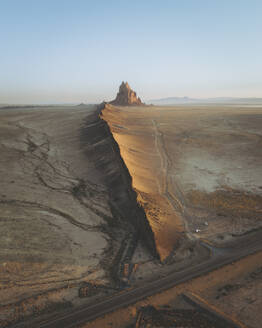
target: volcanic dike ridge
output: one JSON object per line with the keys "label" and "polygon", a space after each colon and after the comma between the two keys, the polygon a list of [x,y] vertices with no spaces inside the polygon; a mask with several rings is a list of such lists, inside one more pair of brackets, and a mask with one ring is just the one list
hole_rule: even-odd
{"label": "volcanic dike ridge", "polygon": [[124,127],[121,127],[121,119],[128,114],[130,108],[125,109],[124,106],[135,106],[134,110],[139,110],[138,105],[140,107],[144,105],[134,91],[130,87],[127,82],[122,82],[115,100],[108,103],[103,103],[99,105],[91,120],[89,115],[88,124],[85,131],[85,140],[88,140],[90,152],[88,156],[92,158],[100,172],[108,189],[111,209],[114,217],[118,222],[132,224],[138,239],[141,240],[150,251],[153,256],[165,261],[179,245],[181,232],[180,224],[175,221],[182,221],[177,217],[177,212],[167,199],[169,195],[167,190],[164,195],[148,195],[135,187],[135,177],[130,172],[130,168],[126,162],[128,154],[123,148],[124,146],[119,139],[120,136],[125,144],[125,138],[130,138],[125,133]]}
{"label": "volcanic dike ridge", "polygon": [[[82,131],[85,142],[88,141],[88,156],[93,160],[103,179],[108,189],[111,210],[116,221],[127,222],[133,226],[138,239],[142,241],[154,257],[159,258],[155,242],[154,235],[143,208],[137,201],[137,195],[132,186],[132,178],[121,156],[119,145],[115,140],[107,122],[103,117],[103,113],[107,108],[112,106],[107,103],[101,103],[97,108],[93,115],[88,117],[88,121]],[[123,82],[119,88],[119,92],[115,100],[111,103],[117,105],[142,105],[141,99],[137,97],[135,92],[129,87],[128,83]]]}

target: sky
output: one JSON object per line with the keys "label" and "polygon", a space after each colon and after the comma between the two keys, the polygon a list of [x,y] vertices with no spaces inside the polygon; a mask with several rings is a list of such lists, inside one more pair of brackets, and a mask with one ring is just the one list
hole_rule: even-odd
{"label": "sky", "polygon": [[91,0],[0,0],[0,103],[95,103],[114,98],[122,81],[127,81],[143,100],[170,97],[181,97],[185,96],[197,98],[220,97],[262,97],[262,0]]}

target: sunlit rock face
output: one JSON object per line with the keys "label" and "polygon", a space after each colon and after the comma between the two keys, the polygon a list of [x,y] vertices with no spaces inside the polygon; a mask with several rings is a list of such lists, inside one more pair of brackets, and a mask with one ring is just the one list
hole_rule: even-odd
{"label": "sunlit rock face", "polygon": [[158,255],[162,261],[168,258],[172,253],[181,243],[185,239],[184,230],[184,223],[181,216],[181,203],[177,196],[173,191],[175,187],[168,178],[168,160],[163,148],[161,136],[154,123],[153,117],[145,120],[142,118],[149,118],[151,109],[144,107],[115,107],[107,104],[102,111],[102,117],[107,123],[119,147],[121,156],[123,159],[132,179],[132,186],[137,194],[137,201],[144,210],[148,221],[152,230]]}
{"label": "sunlit rock face", "polygon": [[132,90],[127,82],[122,82],[122,83],[119,88],[119,91],[117,95],[115,100],[111,101],[110,103],[114,105],[126,106],[131,105],[141,105],[143,104],[140,98],[138,96],[137,98],[136,92],[135,92]]}
{"label": "sunlit rock face", "polygon": [[162,261],[175,253],[175,258],[179,257],[183,249],[183,254],[189,254],[198,240],[208,241],[216,246],[233,242],[239,237],[262,227],[262,169],[260,164],[262,160],[261,133],[261,124],[262,120],[261,109],[241,108],[229,106],[177,106],[173,107],[131,106],[114,106],[107,104],[102,113],[102,117],[107,123],[119,147],[122,158],[132,178],[132,186],[137,194],[137,201],[144,209],[154,235],[156,247]]}

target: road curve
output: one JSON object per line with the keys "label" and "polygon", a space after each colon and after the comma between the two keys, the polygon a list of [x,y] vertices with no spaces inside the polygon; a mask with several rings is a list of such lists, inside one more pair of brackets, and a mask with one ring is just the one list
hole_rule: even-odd
{"label": "road curve", "polygon": [[[244,244],[236,248],[229,248],[221,254],[216,254],[210,259],[186,269],[182,271],[172,273],[167,276],[148,283],[146,285],[124,291],[96,304],[79,309],[75,309],[70,310],[70,313],[53,316],[44,321],[34,324],[34,327],[39,328],[69,328],[78,327],[88,321],[93,320],[105,314],[115,310],[135,303],[147,297],[163,291],[194,278],[209,272],[258,251],[262,250],[262,243],[260,238],[256,239],[248,245]],[[13,328],[28,328],[32,325],[25,323],[14,324]]]}

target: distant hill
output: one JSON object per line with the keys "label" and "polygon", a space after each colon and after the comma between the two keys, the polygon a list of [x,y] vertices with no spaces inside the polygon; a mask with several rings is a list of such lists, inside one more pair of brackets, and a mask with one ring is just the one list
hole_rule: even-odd
{"label": "distant hill", "polygon": [[189,103],[198,101],[195,99],[187,97],[167,97],[169,98],[165,98],[149,100],[146,103],[158,105],[170,105],[174,104]]}
{"label": "distant hill", "polygon": [[178,104],[203,103],[212,103],[217,104],[221,103],[242,104],[262,104],[262,98],[240,98],[228,97],[206,98],[200,99],[185,97],[167,97],[169,98],[154,99],[146,101],[147,104],[162,105],[167,105],[165,106]]}

